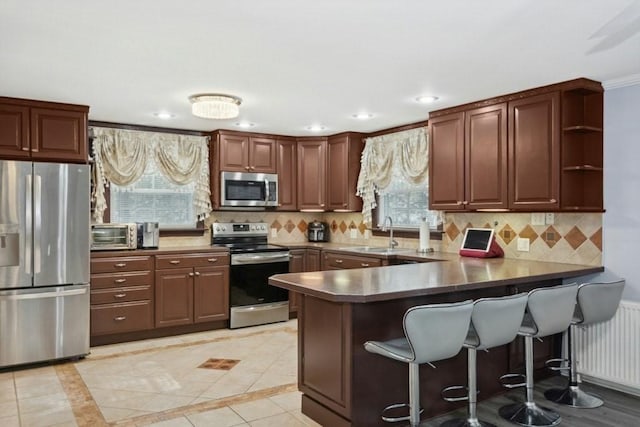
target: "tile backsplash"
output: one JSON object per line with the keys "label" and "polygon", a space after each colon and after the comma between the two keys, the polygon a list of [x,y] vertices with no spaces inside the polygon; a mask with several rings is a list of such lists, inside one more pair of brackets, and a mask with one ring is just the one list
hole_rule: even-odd
{"label": "tile backsplash", "polygon": [[[490,227],[496,229],[497,241],[504,250],[505,257],[591,265],[602,265],[602,213],[555,213],[553,225],[532,225],[531,213],[447,213],[445,217],[443,241],[431,241],[432,248],[446,252],[457,252],[461,244],[465,228],[470,227]],[[276,244],[298,243],[307,241],[307,224],[315,219],[328,223],[331,232],[329,241],[336,243],[377,246],[387,246],[388,236],[373,236],[364,224],[360,213],[336,213],[276,212],[258,211],[254,212],[216,211],[206,221],[207,228],[212,222],[266,222],[270,226],[269,242]],[[209,245],[211,236],[207,231],[203,237],[161,237],[161,246],[178,246]],[[418,238],[396,238],[400,247],[418,248]],[[517,238],[528,238],[530,242],[530,252],[517,251]]]}

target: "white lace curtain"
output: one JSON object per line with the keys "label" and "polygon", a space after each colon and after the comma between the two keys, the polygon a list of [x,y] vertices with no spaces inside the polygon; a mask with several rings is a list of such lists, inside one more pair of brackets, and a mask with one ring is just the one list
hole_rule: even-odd
{"label": "white lace curtain", "polygon": [[208,137],[124,130],[120,129],[94,127],[93,155],[95,162],[94,177],[95,187],[93,196],[95,200],[94,220],[101,224],[107,205],[105,194],[105,186],[111,183],[122,186],[126,186],[136,182],[143,174],[148,162],[154,162],[158,170],[169,180],[179,186],[195,182],[194,206],[198,221],[206,218],[211,211],[210,194]]}
{"label": "white lace curtain", "polygon": [[363,222],[369,227],[372,223],[372,211],[376,206],[375,194],[379,193],[390,185],[394,172],[399,173],[410,183],[427,185],[428,179],[428,134],[426,126],[414,129],[365,139],[365,146],[361,158],[361,168],[357,186],[357,195],[363,199]]}

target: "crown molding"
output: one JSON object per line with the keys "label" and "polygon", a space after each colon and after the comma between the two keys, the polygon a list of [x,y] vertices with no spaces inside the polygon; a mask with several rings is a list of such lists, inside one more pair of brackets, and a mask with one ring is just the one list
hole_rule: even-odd
{"label": "crown molding", "polygon": [[640,84],[640,73],[634,74],[623,77],[618,78],[609,80],[603,82],[603,87],[607,90],[613,89]]}

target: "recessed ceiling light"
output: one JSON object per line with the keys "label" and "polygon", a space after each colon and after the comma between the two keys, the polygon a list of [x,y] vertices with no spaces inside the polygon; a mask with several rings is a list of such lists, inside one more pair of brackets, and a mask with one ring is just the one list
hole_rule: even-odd
{"label": "recessed ceiling light", "polygon": [[254,126],[255,126],[255,124],[250,122],[236,122],[235,125],[241,128],[250,128]]}
{"label": "recessed ceiling light", "polygon": [[436,96],[420,96],[416,98],[416,101],[422,103],[432,103],[438,100],[439,98]]}
{"label": "recessed ceiling light", "polygon": [[353,114],[352,117],[357,119],[364,120],[368,119],[373,117],[373,114],[364,112],[360,112],[362,113]]}
{"label": "recessed ceiling light", "polygon": [[311,125],[310,127],[309,125],[306,129],[313,132],[319,132],[326,129],[326,127],[321,125]]}
{"label": "recessed ceiling light", "polygon": [[166,112],[162,111],[164,112],[158,112],[154,113],[155,116],[161,119],[167,120],[175,117],[175,114],[169,113],[170,112]]}

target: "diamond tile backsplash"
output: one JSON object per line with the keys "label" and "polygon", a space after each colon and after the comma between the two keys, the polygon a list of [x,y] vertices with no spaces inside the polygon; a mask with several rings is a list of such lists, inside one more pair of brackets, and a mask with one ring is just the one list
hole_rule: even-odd
{"label": "diamond tile backsplash", "polygon": [[[505,257],[591,265],[602,265],[602,213],[555,213],[554,225],[531,225],[531,213],[446,213],[442,241],[431,241],[432,248],[446,252],[458,252],[466,227],[491,227],[495,229],[498,242],[505,252]],[[254,212],[218,211],[213,213],[206,221],[207,226],[214,222],[266,222],[270,227],[269,242],[276,244],[299,243],[307,241],[306,231],[308,223],[317,220],[328,223],[330,230],[330,242],[347,244],[377,246],[387,246],[388,236],[373,236],[364,224],[360,213]],[[210,235],[207,231],[203,237],[161,237],[161,247],[175,246],[210,245]],[[417,238],[396,238],[401,248],[417,248],[419,243]],[[521,252],[516,250],[517,238],[528,238],[530,242],[530,252]],[[355,238],[352,238],[351,230],[355,230]]]}

